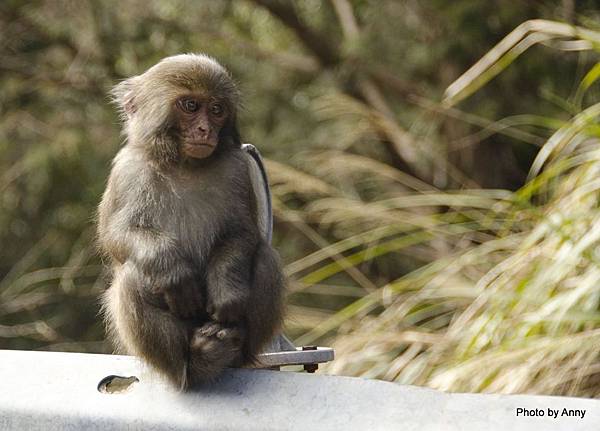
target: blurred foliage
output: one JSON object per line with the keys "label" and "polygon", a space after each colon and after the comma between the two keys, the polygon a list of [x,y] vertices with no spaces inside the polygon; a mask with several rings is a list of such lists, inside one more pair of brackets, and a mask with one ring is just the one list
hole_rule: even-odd
{"label": "blurred foliage", "polygon": [[107,282],[94,246],[94,215],[112,160],[122,141],[117,116],[106,94],[117,81],[141,72],[165,56],[185,52],[205,52],[225,63],[239,82],[245,97],[240,126],[244,139],[257,145],[266,157],[274,195],[276,247],[282,254],[290,280],[288,332],[301,343],[333,344],[338,357],[325,371],[386,379],[456,391],[519,392],[600,396],[600,272],[598,266],[600,136],[597,77],[600,17],[593,1],[392,1],[342,0],[142,1],[138,0],[30,1],[3,0],[0,11],[0,348],[41,349],[110,352],[98,314],[98,296]]}

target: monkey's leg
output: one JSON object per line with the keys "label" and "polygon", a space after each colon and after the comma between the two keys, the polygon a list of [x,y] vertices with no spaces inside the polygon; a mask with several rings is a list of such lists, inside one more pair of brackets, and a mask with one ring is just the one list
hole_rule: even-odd
{"label": "monkey's leg", "polygon": [[251,363],[256,360],[256,356],[281,328],[283,313],[283,306],[285,283],[278,255],[269,244],[261,240],[254,255],[252,285],[250,292],[245,319],[247,333],[244,348],[244,358],[246,363]]}
{"label": "monkey's leg", "polygon": [[178,388],[185,389],[188,385],[187,373],[189,349],[189,329],[185,322],[177,318],[171,313],[160,308],[156,296],[145,291],[142,282],[143,278],[133,263],[126,263],[116,269],[114,281],[103,297],[104,307],[109,328],[117,337],[120,345],[129,353],[140,357],[167,377]]}
{"label": "monkey's leg", "polygon": [[252,263],[253,253],[255,248],[256,240],[248,235],[241,234],[226,241],[214,249],[207,266],[206,288],[207,292],[207,310],[212,319],[220,323],[236,326],[242,322],[246,313],[250,294]]}
{"label": "monkey's leg", "polygon": [[284,285],[281,267],[277,256],[271,247],[264,241],[253,242],[241,236],[225,243],[214,252],[207,269],[207,294],[208,312],[216,322],[242,330],[242,363],[246,364],[253,363],[261,348],[273,337],[280,326],[282,317],[282,306]]}

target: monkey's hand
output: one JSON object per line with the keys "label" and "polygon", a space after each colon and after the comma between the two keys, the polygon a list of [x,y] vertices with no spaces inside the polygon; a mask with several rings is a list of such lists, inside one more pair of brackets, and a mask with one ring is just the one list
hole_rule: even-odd
{"label": "monkey's hand", "polygon": [[253,311],[248,309],[250,290],[251,267],[254,253],[254,243],[251,238],[241,236],[224,243],[213,252],[207,270],[207,312],[212,319],[225,324],[235,324],[244,320],[244,316]]}

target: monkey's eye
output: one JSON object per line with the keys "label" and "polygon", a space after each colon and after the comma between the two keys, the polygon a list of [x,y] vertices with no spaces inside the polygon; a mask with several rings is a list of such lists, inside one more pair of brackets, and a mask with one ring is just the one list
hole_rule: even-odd
{"label": "monkey's eye", "polygon": [[193,99],[182,99],[179,104],[182,109],[186,112],[191,113],[193,113],[198,111],[200,107],[200,105],[198,101]]}
{"label": "monkey's eye", "polygon": [[211,106],[211,113],[216,116],[218,117],[224,114],[224,109],[221,104],[216,103]]}

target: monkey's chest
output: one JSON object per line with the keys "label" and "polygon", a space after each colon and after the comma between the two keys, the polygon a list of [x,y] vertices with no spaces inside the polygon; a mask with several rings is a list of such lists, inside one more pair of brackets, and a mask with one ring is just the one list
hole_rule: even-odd
{"label": "monkey's chest", "polygon": [[252,203],[247,193],[243,193],[222,183],[219,187],[205,187],[201,186],[191,187],[181,190],[179,194],[171,196],[168,203],[162,210],[166,213],[161,218],[165,224],[164,228],[190,252],[205,255],[208,248],[225,236],[230,236],[247,229],[253,222],[252,209]]}

